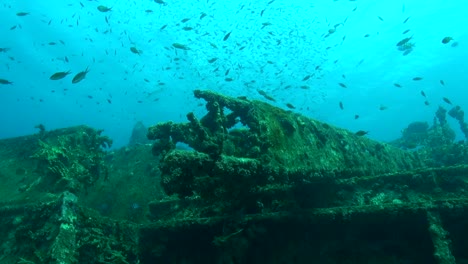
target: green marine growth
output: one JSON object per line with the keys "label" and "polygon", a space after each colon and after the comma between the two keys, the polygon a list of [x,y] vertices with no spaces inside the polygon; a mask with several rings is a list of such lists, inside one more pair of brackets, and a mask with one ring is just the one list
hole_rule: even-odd
{"label": "green marine growth", "polygon": [[112,140],[105,136],[100,135],[102,131],[97,131],[93,129],[85,127],[79,127],[71,133],[65,133],[58,135],[52,135],[52,132],[47,132],[49,135],[42,136],[38,141],[37,151],[31,156],[38,161],[37,171],[44,176],[41,180],[43,188],[50,188],[52,192],[70,191],[75,193],[83,190],[95,183],[100,176],[107,173],[107,169],[103,161],[105,154],[102,148],[111,146]]}
{"label": "green marine growth", "polygon": [[[447,110],[440,106],[435,114],[432,127],[426,122],[414,122],[410,124],[402,132],[402,137],[392,143],[400,147],[406,149],[414,149],[425,158],[429,166],[446,166],[458,164],[464,164],[468,163],[468,145],[462,141],[460,142],[455,142],[456,135],[454,131],[450,126],[447,120]],[[448,112],[449,116],[457,120],[464,135],[468,138],[468,126],[464,120],[464,113],[459,106],[455,106]]]}
{"label": "green marine growth", "polygon": [[[370,175],[422,166],[419,158],[410,153],[368,139],[346,130],[337,128],[273,106],[263,102],[248,99],[244,97],[234,98],[208,91],[194,90],[195,97],[206,100],[208,113],[199,119],[192,113],[187,114],[188,123],[163,122],[149,127],[147,137],[154,141],[153,154],[160,158],[161,184],[167,195],[175,195],[184,201],[203,203],[205,207],[199,215],[214,215],[239,211],[253,213],[313,206],[321,204],[325,195],[335,195],[326,188],[309,189],[304,188],[305,184],[315,182],[314,186],[320,186],[317,181],[324,181],[323,185],[328,185],[328,178]],[[193,150],[178,150],[175,145],[180,142],[189,145]],[[309,198],[312,194],[322,199]]]}
{"label": "green marine growth", "polygon": [[451,117],[457,120],[460,126],[460,128],[464,135],[466,140],[468,140],[468,124],[465,122],[464,117],[464,112],[461,108],[460,106],[456,106],[452,108],[448,113]]}

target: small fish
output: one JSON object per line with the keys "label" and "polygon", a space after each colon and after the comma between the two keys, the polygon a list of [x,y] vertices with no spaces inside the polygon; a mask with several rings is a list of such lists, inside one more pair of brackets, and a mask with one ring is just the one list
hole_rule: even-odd
{"label": "small fish", "polygon": [[410,37],[408,37],[401,40],[395,45],[397,46],[402,46],[409,42],[412,38],[412,36]]}
{"label": "small fish", "polygon": [[311,75],[309,75],[305,76],[302,80],[303,81],[308,81],[306,80],[310,79]]}
{"label": "small fish", "polygon": [[441,42],[444,44],[447,44],[452,40],[454,39],[451,37],[450,37],[446,36],[448,37],[444,37]]}
{"label": "small fish", "polygon": [[440,84],[444,86],[445,86],[445,82],[442,80],[440,80]]}
{"label": "small fish", "polygon": [[202,19],[207,16],[207,14],[203,12],[202,12],[199,18],[200,19]]}
{"label": "small fish", "polygon": [[208,61],[210,64],[215,62],[218,58],[211,58],[213,59],[209,59]]}
{"label": "small fish", "polygon": [[422,77],[415,77],[411,80],[415,81],[419,81],[423,79]]}
{"label": "small fish", "polygon": [[402,85],[398,83],[394,83],[394,87],[395,86],[399,88],[403,87],[402,86]]}
{"label": "small fish", "polygon": [[18,16],[26,16],[30,13],[26,12],[19,12],[15,14]]}
{"label": "small fish", "polygon": [[340,100],[339,105],[340,109],[343,110],[344,108],[343,104]]}
{"label": "small fish", "polygon": [[444,97],[441,99],[444,99],[442,100],[448,104],[452,105],[452,103],[448,98]]}
{"label": "small fish", "polygon": [[0,48],[0,52],[6,52],[10,50],[10,48]]}
{"label": "small fish", "polygon": [[226,82],[230,82],[233,81],[233,78],[228,78],[230,77],[226,78],[225,79]]}
{"label": "small fish", "polygon": [[131,47],[130,50],[132,53],[136,54],[141,55],[142,52],[135,47]]}
{"label": "small fish", "polygon": [[388,107],[383,105],[382,104],[379,108],[379,110],[383,111],[388,109]]}
{"label": "small fish", "polygon": [[165,29],[168,25],[166,24],[164,25],[159,29],[161,30]]}
{"label": "small fish", "polygon": [[358,136],[363,136],[368,134],[370,132],[368,131],[360,130],[356,132],[355,135]]}
{"label": "small fish", "polygon": [[289,103],[287,103],[286,106],[291,109],[295,109],[295,106]]}
{"label": "small fish", "polygon": [[430,104],[427,100],[423,103],[427,106],[431,105]]}
{"label": "small fish", "polygon": [[167,3],[162,0],[154,0],[154,2],[162,5],[167,5]]}
{"label": "small fish", "polygon": [[355,121],[357,118],[358,120],[360,116],[356,114],[354,117]]}
{"label": "small fish", "polygon": [[348,88],[347,87],[344,83],[338,83],[339,85],[340,86],[344,88]]}
{"label": "small fish", "polygon": [[177,49],[188,50],[190,50],[190,48],[189,48],[185,45],[178,43],[173,43],[172,46]]}
{"label": "small fish", "polygon": [[409,29],[406,30],[401,33],[404,34],[405,34],[409,32],[411,30]]}
{"label": "small fish", "polygon": [[87,73],[89,72],[88,67],[87,67],[85,71],[80,72],[74,76],[73,80],[72,78],[72,83],[75,84],[85,79]]}
{"label": "small fish", "polygon": [[223,41],[226,41],[230,36],[232,31],[229,32],[224,36]]}
{"label": "small fish", "polygon": [[421,91],[421,95],[424,97],[426,97],[426,95],[424,91]]}
{"label": "small fish", "polygon": [[101,12],[106,12],[111,11],[112,8],[107,7],[102,5],[100,5],[96,8]]}
{"label": "small fish", "polygon": [[185,18],[181,20],[181,23],[185,23],[189,21],[191,19],[189,18]]}
{"label": "small fish", "polygon": [[260,90],[258,90],[256,91],[266,99],[271,101],[276,102],[275,98],[274,98],[265,92],[266,91]]}
{"label": "small fish", "polygon": [[404,25],[410,18],[411,17],[407,17],[403,22]]}
{"label": "small fish", "polygon": [[269,22],[265,22],[263,23],[262,24],[262,28],[260,29],[266,28],[264,27],[269,26],[273,24]]}
{"label": "small fish", "polygon": [[384,21],[384,19],[382,17],[378,16],[378,19],[382,21]]}
{"label": "small fish", "polygon": [[52,75],[51,75],[49,79],[52,80],[59,80],[64,78],[72,72],[68,71],[66,72],[57,72]]}
{"label": "small fish", "polygon": [[9,85],[7,84],[12,84],[14,83],[5,79],[0,79],[0,84]]}

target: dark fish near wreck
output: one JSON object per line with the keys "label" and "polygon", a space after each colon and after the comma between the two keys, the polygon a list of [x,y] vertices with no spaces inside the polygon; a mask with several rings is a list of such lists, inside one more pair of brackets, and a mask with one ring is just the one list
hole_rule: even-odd
{"label": "dark fish near wreck", "polygon": [[172,46],[177,49],[187,50],[191,50],[190,49],[188,46],[178,43],[173,43]]}
{"label": "dark fish near wreck", "polygon": [[101,5],[96,8],[101,12],[106,12],[111,11],[112,8],[109,8],[105,6]]}
{"label": "dark fish near wreck", "polygon": [[274,98],[266,93],[265,91],[261,90],[257,90],[259,94],[263,96],[264,98],[265,96],[265,99],[275,102],[276,102],[275,98]]}
{"label": "dark fish near wreck", "polygon": [[223,41],[225,41],[229,38],[232,31],[230,32],[229,32],[224,36]]}
{"label": "dark fish near wreck", "polygon": [[5,85],[9,84],[13,84],[14,83],[5,79],[0,79],[0,84],[5,84]]}
{"label": "dark fish near wreck", "polygon": [[445,37],[442,39],[442,43],[445,44],[449,43],[452,39],[453,41],[453,38],[451,37]]}
{"label": "dark fish near wreck", "polygon": [[363,136],[368,134],[370,132],[368,131],[360,130],[356,132],[355,135],[359,136]]}
{"label": "dark fish near wreck", "polygon": [[211,58],[213,59],[209,59],[208,61],[210,64],[215,62],[218,58]]}
{"label": "dark fish near wreck", "polygon": [[415,77],[411,80],[416,81],[418,81],[424,79],[421,77]]}
{"label": "dark fish near wreck", "polygon": [[135,47],[131,47],[130,50],[132,53],[136,54],[141,55],[142,52]]}
{"label": "dark fish near wreck", "polygon": [[296,107],[290,103],[287,103],[286,106],[291,109],[295,109]]}
{"label": "dark fish near wreck", "polygon": [[67,76],[67,75],[71,73],[72,72],[69,71],[65,72],[57,72],[52,75],[51,75],[49,79],[52,80],[58,80],[62,79]]}
{"label": "dark fish near wreck", "polygon": [[88,67],[87,67],[85,71],[80,72],[74,76],[73,80],[72,78],[72,83],[75,84],[85,79],[86,78],[86,74],[89,72]]}
{"label": "dark fish near wreck", "polygon": [[448,104],[452,105],[452,103],[448,98],[444,97],[441,99],[444,99],[442,100]]}
{"label": "dark fish near wreck", "polygon": [[408,37],[401,40],[395,45],[397,46],[402,46],[409,42],[412,38],[413,36],[409,37]]}

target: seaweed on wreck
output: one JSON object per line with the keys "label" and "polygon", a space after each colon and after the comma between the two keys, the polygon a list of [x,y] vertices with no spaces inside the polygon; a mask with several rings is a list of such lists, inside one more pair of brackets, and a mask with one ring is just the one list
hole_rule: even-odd
{"label": "seaweed on wreck", "polygon": [[31,157],[37,160],[37,172],[43,175],[42,180],[45,187],[49,188],[53,191],[62,191],[67,190],[72,192],[76,192],[84,190],[96,182],[98,178],[107,174],[107,168],[103,161],[105,154],[103,148],[110,147],[113,141],[109,138],[101,135],[102,131],[97,131],[90,128],[85,128],[77,133],[72,133],[56,136],[58,137],[47,137],[41,136],[37,143],[37,148],[35,152]]}

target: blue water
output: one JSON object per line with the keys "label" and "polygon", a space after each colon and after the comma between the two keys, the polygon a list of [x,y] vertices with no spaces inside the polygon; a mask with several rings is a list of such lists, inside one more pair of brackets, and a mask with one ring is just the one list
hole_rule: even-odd
{"label": "blue water", "polygon": [[[187,112],[203,113],[203,105],[192,96],[192,89],[210,89],[229,95],[242,95],[261,100],[266,100],[256,90],[263,90],[276,99],[275,105],[287,109],[287,102],[295,106],[294,111],[353,131],[366,130],[370,138],[386,141],[398,138],[403,128],[413,121],[431,121],[439,105],[451,108],[442,98],[447,98],[455,105],[468,109],[468,28],[468,3],[458,0],[304,1],[198,1],[166,0],[164,5],[149,0],[130,1],[3,0],[0,6],[0,48],[7,49],[0,52],[0,78],[14,83],[0,85],[0,138],[36,133],[35,125],[42,124],[48,129],[84,124],[100,129],[113,138],[117,147],[127,144],[133,125],[139,120],[148,125],[170,120],[183,122]],[[398,48],[396,43],[409,36],[414,47],[406,56]],[[89,72],[82,82],[71,84],[72,77],[89,67]],[[49,80],[52,73],[69,70],[73,73],[60,80]],[[185,44],[190,50],[175,49],[173,43]],[[448,118],[461,139],[461,132],[456,122]],[[99,4],[111,8],[108,12],[98,11]],[[454,38],[448,44],[442,44],[443,37]],[[421,81],[413,81],[413,77],[423,77]],[[18,16],[17,12],[27,12],[25,16]],[[133,46],[140,54],[130,51]],[[216,57],[216,62],[207,62]]]}

